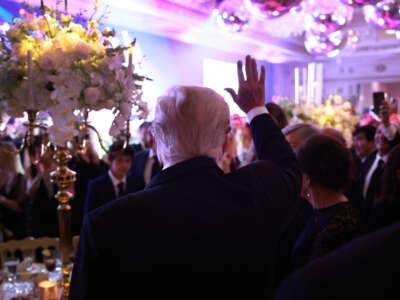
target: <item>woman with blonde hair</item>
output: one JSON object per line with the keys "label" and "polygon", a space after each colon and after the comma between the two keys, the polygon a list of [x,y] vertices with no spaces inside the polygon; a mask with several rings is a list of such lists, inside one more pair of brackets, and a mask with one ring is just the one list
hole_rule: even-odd
{"label": "woman with blonde hair", "polygon": [[16,149],[13,143],[9,142],[0,142],[0,224],[1,224],[0,228],[3,232],[4,240],[23,238],[25,234],[24,215],[26,184],[26,180],[22,166],[18,154],[15,154]]}

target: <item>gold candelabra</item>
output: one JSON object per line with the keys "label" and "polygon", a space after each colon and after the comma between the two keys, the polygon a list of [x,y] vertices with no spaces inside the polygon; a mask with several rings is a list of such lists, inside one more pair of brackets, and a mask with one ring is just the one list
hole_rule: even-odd
{"label": "gold candelabra", "polygon": [[68,147],[58,147],[57,145],[54,157],[58,164],[57,170],[51,173],[51,180],[56,183],[59,189],[55,197],[59,203],[57,210],[58,216],[59,229],[61,253],[62,253],[62,271],[63,275],[61,283],[62,291],[61,299],[68,299],[69,294],[71,263],[70,258],[72,246],[71,221],[71,207],[68,202],[74,197],[73,193],[70,189],[72,185],[76,180],[76,173],[68,168],[68,162],[71,158]]}
{"label": "gold candelabra", "polygon": [[[70,275],[72,266],[71,261],[72,240],[71,227],[71,207],[69,202],[74,196],[73,185],[76,180],[76,173],[68,168],[68,163],[71,158],[70,149],[66,145],[62,146],[56,146],[55,152],[53,157],[56,161],[58,165],[57,170],[51,173],[51,180],[58,185],[58,191],[55,196],[59,203],[57,210],[59,227],[60,245],[62,256],[62,270],[63,276],[61,281],[62,293],[61,299],[67,300],[69,296],[70,283],[71,279]],[[25,148],[28,149],[29,155],[32,163],[37,164],[49,147],[49,140],[46,126],[42,124],[37,124],[37,111],[33,110],[27,110],[28,122],[24,124],[27,128],[21,147],[12,153],[18,154],[22,152]],[[87,143],[89,139],[89,130],[93,130],[97,137],[100,145],[103,150],[108,153],[100,134],[98,130],[88,122],[88,118],[90,110],[86,109],[84,112],[84,122],[79,126],[79,130],[84,132],[83,140],[78,145],[80,149],[85,151]],[[33,141],[36,127],[44,132],[43,140],[40,145],[41,149],[38,160],[35,156],[35,150],[33,146]],[[128,146],[131,135],[129,120],[125,122],[125,129],[121,131],[120,136],[124,136],[124,148]],[[1,147],[3,151],[10,151],[4,147]]]}
{"label": "gold candelabra", "polygon": [[[82,150],[86,150],[85,147],[86,144],[89,139],[89,130],[93,130],[95,133],[98,140],[101,148],[107,153],[109,152],[106,148],[99,132],[93,125],[89,124],[88,119],[90,110],[89,109],[85,109],[84,114],[84,119],[83,123],[79,126],[79,130],[84,132],[84,137],[82,142],[81,145],[83,145]],[[128,119],[126,122],[125,120],[125,129],[121,131],[120,136],[124,137],[124,143],[123,148],[125,148],[129,145],[130,137],[131,137],[130,130],[130,124]]]}

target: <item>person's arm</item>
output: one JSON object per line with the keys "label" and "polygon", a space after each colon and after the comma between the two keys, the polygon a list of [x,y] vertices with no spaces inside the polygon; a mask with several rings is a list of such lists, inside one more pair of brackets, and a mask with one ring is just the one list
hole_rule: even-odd
{"label": "person's arm", "polygon": [[381,104],[380,110],[380,114],[382,126],[382,132],[389,141],[390,141],[394,140],[396,136],[397,130],[396,126],[394,124],[390,123],[390,111],[389,104],[385,101]]}
{"label": "person's arm", "polygon": [[26,190],[26,179],[23,175],[17,174],[16,177],[17,180],[15,184],[15,188],[17,191],[16,197],[14,199],[10,199],[3,195],[0,196],[0,204],[5,207],[16,212],[22,212],[22,206],[24,202]]}
{"label": "person's arm", "polygon": [[33,180],[31,181],[30,185],[27,189],[27,195],[32,198],[38,189],[40,185],[42,178],[43,180],[42,174],[37,174]]}
{"label": "person's arm", "polygon": [[7,208],[16,212],[22,212],[22,210],[19,203],[16,201],[8,198],[2,195],[0,195],[0,205],[1,205]]}
{"label": "person's arm", "polygon": [[276,188],[282,190],[281,192],[287,192],[290,198],[299,196],[301,188],[301,184],[302,176],[295,156],[290,146],[283,135],[281,131],[269,115],[264,103],[265,101],[265,69],[262,65],[260,77],[258,75],[257,66],[255,60],[248,56],[246,58],[246,74],[247,80],[244,80],[242,68],[242,62],[239,61],[237,65],[239,82],[239,90],[237,95],[232,89],[227,89],[236,103],[248,116],[253,136],[255,148],[259,160],[267,160],[273,162],[284,171],[284,176],[277,179],[277,184]]}
{"label": "person's arm", "polygon": [[97,207],[96,206],[95,204],[96,202],[96,192],[95,192],[97,188],[95,182],[91,180],[88,184],[88,190],[87,195],[84,206],[84,216],[86,215],[92,210]]}

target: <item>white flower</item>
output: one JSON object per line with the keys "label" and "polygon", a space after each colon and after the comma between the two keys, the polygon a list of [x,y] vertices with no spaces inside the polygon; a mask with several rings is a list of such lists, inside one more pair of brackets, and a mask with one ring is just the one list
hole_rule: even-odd
{"label": "white flower", "polygon": [[109,99],[108,99],[105,104],[105,108],[108,109],[113,109],[115,106],[115,104],[113,100]]}
{"label": "white flower", "polygon": [[49,138],[50,142],[56,145],[58,145],[63,146],[66,142],[71,141],[74,136],[78,135],[78,131],[73,128],[66,126],[58,126],[54,125],[50,127],[49,127],[47,131],[49,134]]}
{"label": "white flower", "polygon": [[40,57],[38,62],[39,62],[40,67],[45,70],[49,70],[49,71],[55,68],[55,60],[52,58],[55,58],[51,55],[44,55]]}
{"label": "white flower", "polygon": [[75,55],[80,59],[86,59],[90,56],[92,52],[92,48],[86,43],[82,41],[80,41],[76,44],[75,51]]}
{"label": "white flower", "polygon": [[91,72],[90,75],[91,83],[94,85],[103,86],[105,82],[104,83],[104,79],[102,75],[98,73],[94,72]]}
{"label": "white flower", "polygon": [[94,87],[88,87],[90,88],[86,88],[84,92],[84,100],[87,105],[94,108],[96,105],[99,99],[100,93],[99,89]]}
{"label": "white flower", "polygon": [[121,114],[125,119],[129,119],[129,118],[131,114],[132,108],[132,104],[130,103],[125,102],[121,104],[120,109]]}

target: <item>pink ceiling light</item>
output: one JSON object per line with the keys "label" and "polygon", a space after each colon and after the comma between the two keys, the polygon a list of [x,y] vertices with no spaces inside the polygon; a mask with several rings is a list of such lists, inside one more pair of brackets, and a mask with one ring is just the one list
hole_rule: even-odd
{"label": "pink ceiling light", "polygon": [[259,13],[259,14],[268,19],[280,17],[288,12],[293,8],[294,8],[300,4],[302,0],[250,0],[251,4]]}
{"label": "pink ceiling light", "polygon": [[251,14],[244,4],[242,0],[225,0],[220,4],[218,8],[217,23],[222,27],[232,32],[240,32],[244,30],[248,27],[249,21],[250,23]]}
{"label": "pink ceiling light", "polygon": [[364,15],[367,22],[372,26],[379,29],[390,30],[400,30],[400,1],[392,0],[382,0],[374,6],[370,5],[364,7]]}

